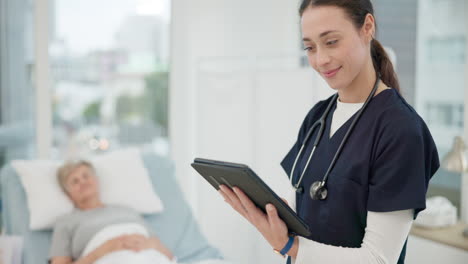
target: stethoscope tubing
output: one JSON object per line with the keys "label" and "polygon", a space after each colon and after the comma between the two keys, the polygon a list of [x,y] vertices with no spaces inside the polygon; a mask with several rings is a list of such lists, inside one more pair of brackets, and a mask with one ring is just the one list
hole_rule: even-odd
{"label": "stethoscope tubing", "polygon": [[[337,92],[332,98],[325,111],[321,118],[315,122],[309,130],[296,157],[291,170],[290,175],[290,181],[293,188],[297,191],[303,188],[300,185],[306,172],[312,157],[323,135],[325,126],[325,121],[332,107],[338,96]],[[322,184],[324,187],[329,175],[342,151],[343,148],[353,129],[357,122],[360,118],[363,112],[372,98],[374,96],[380,81],[380,76],[378,73],[376,81],[373,88],[371,92],[367,98],[364,104],[358,112],[345,135],[338,148],[322,180]],[[297,183],[293,185],[293,177],[296,166],[299,159],[309,138],[313,133],[317,127],[319,127],[319,131],[314,142],[313,148],[309,156],[305,166]]]}

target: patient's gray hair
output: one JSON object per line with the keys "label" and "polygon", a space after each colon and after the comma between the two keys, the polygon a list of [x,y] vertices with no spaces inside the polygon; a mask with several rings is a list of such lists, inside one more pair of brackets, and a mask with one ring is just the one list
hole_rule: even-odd
{"label": "patient's gray hair", "polygon": [[79,160],[75,161],[68,161],[58,168],[57,173],[57,178],[60,186],[65,193],[67,193],[66,186],[67,179],[70,174],[77,168],[81,166],[86,166],[92,170],[94,173],[95,169],[94,166],[90,162],[83,160]]}

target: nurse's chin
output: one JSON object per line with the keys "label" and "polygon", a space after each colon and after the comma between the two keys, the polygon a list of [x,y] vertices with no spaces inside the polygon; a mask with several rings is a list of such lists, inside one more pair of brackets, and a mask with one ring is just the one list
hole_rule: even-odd
{"label": "nurse's chin", "polygon": [[346,85],[343,84],[343,82],[340,82],[336,80],[334,81],[327,81],[326,79],[326,82],[330,88],[336,91],[337,92],[343,89],[345,89]]}
{"label": "nurse's chin", "polygon": [[336,76],[333,78],[326,78],[325,76],[321,75],[320,75],[322,79],[326,82],[329,87],[337,92],[341,90],[346,89],[347,86],[348,88],[349,82],[348,80],[341,77],[342,78],[335,78],[338,76]]}

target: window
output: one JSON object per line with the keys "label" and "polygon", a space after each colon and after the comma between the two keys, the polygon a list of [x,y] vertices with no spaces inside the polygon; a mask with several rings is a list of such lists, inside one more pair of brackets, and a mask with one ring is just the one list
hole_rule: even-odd
{"label": "window", "polygon": [[[383,45],[394,49],[396,56],[396,68],[402,89],[402,93],[405,98],[417,111],[427,124],[436,143],[441,160],[451,148],[455,136],[463,135],[464,123],[464,94],[465,84],[464,73],[466,62],[466,47],[467,43],[465,14],[463,12],[466,4],[466,0],[396,0],[392,1],[380,0],[374,0],[374,4],[378,26],[377,38],[381,41]],[[431,181],[427,196],[440,195],[445,196],[458,206],[460,202],[461,173],[452,173],[440,168]],[[393,19],[398,16],[402,19]]]}
{"label": "window", "polygon": [[128,146],[138,146],[150,148],[163,154],[168,153],[168,102],[169,26],[169,0],[107,0],[97,1],[87,0],[81,1],[55,0],[54,35],[51,41],[50,54],[53,77],[53,148],[55,156],[62,157],[79,155],[91,152],[100,152]]}
{"label": "window", "polygon": [[[440,160],[444,157],[452,147],[454,137],[463,135],[464,123],[464,93],[465,85],[464,71],[466,63],[466,24],[463,12],[467,1],[459,0],[433,0],[429,1],[418,1],[418,10],[424,16],[419,16],[418,23],[418,53],[417,66],[416,107],[419,113],[427,122],[438,148]],[[428,192],[428,196],[441,195],[450,199],[455,205],[460,206],[460,196],[461,174],[450,172],[441,167],[432,179]]]}
{"label": "window", "polygon": [[427,56],[430,63],[438,63],[459,64],[463,65],[466,61],[466,54],[465,56],[466,45],[465,36],[448,36],[443,38],[437,37],[432,37],[429,39],[427,44],[428,48]]}
{"label": "window", "polygon": [[464,126],[464,115],[465,111],[464,109],[464,105],[459,105],[456,114],[456,121],[459,128],[463,128]]}
{"label": "window", "polygon": [[[52,78],[53,146],[53,156],[58,159],[93,152],[97,152],[129,146],[145,147],[164,155],[168,153],[168,86],[170,1],[166,0],[71,1],[67,0],[49,0],[50,28],[49,47]],[[36,89],[32,81],[35,64],[35,51],[34,0],[0,0],[0,166],[10,159],[35,157],[36,149]]]}
{"label": "window", "polygon": [[464,109],[463,104],[438,103],[427,103],[426,108],[426,120],[425,120],[428,124],[442,126],[450,127],[454,129],[461,130],[463,129],[463,125],[464,121],[463,122]]}
{"label": "window", "polygon": [[[10,159],[28,158],[33,156],[35,146],[34,101],[35,95],[31,79],[31,70],[34,58],[32,37],[33,27],[33,13],[31,1],[0,0],[0,167]],[[17,33],[22,31],[22,35]]]}

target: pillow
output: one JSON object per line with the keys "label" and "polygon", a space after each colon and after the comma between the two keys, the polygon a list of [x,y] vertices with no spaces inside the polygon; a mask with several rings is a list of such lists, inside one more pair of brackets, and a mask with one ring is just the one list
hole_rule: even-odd
{"label": "pillow", "polygon": [[53,227],[54,221],[59,217],[73,210],[73,205],[72,203],[61,189],[58,183],[56,175],[56,171],[60,163],[55,161],[36,160],[28,161],[17,160],[12,162],[12,165],[20,177],[23,186],[27,195],[27,202],[30,213],[30,221],[29,225],[32,230],[44,229]]}
{"label": "pillow", "polygon": [[[153,214],[162,212],[164,208],[161,200],[152,187],[150,178],[141,158],[140,153],[137,149],[128,149],[113,152],[93,157],[88,159],[95,167],[97,176],[99,180],[101,200],[105,204],[121,205],[129,207],[137,211],[142,214]],[[57,219],[73,210],[73,204],[60,188],[56,175],[57,168],[64,162],[41,160],[16,160],[11,163],[20,177],[21,181],[26,193],[29,211],[30,211],[30,221],[29,225],[32,230],[52,229]]]}
{"label": "pillow", "polygon": [[100,181],[100,189],[102,202],[106,204],[123,205],[134,209],[138,212],[144,214],[151,214],[163,212],[163,204],[153,188],[151,179],[141,157],[140,152],[136,149],[131,149],[116,151],[103,155],[97,156],[91,159]]}

